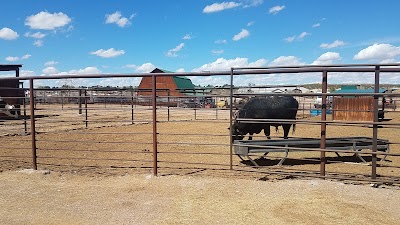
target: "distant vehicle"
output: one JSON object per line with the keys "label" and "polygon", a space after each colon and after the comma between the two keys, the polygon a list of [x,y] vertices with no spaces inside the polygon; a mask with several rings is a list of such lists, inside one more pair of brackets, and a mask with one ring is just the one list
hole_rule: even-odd
{"label": "distant vehicle", "polygon": [[[314,102],[314,107],[318,109],[322,108],[322,96],[317,96],[317,97]],[[327,96],[326,105],[328,109],[331,108],[332,104],[332,96]]]}
{"label": "distant vehicle", "polygon": [[217,107],[220,108],[226,108],[228,104],[226,100],[221,100],[217,103]]}
{"label": "distant vehicle", "polygon": [[181,100],[179,104],[179,107],[184,108],[215,108],[217,107],[211,97],[196,97],[198,98],[193,98]]}
{"label": "distant vehicle", "polygon": [[200,106],[201,106],[199,101],[194,99],[186,99],[184,100],[179,103],[179,107],[184,108],[200,108]]}

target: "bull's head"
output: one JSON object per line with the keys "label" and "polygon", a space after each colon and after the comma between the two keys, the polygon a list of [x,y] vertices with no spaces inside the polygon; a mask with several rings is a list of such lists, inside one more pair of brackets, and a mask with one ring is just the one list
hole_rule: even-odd
{"label": "bull's head", "polygon": [[236,140],[243,140],[245,136],[245,134],[239,130],[239,125],[237,121],[235,121],[232,125],[232,127],[231,128],[227,128],[231,130],[232,140],[233,143]]}

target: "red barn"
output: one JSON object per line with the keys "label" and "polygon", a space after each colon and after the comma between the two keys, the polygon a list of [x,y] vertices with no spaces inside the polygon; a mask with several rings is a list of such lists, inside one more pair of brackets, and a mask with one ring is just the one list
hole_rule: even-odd
{"label": "red barn", "polygon": [[[184,89],[189,90],[193,93],[194,87],[192,82],[189,78],[181,76],[171,76],[165,75],[167,76],[157,76],[156,85],[156,89],[162,89],[161,91],[157,91],[157,96],[168,96],[168,89],[171,96],[185,96]],[[138,95],[146,96],[151,95],[152,83],[152,77],[143,77],[138,88]],[[150,73],[171,73],[171,72],[164,70],[156,68]]]}

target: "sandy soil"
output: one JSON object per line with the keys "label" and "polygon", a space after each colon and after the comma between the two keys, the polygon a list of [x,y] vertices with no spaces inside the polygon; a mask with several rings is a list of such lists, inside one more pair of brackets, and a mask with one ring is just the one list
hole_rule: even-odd
{"label": "sandy soil", "polygon": [[55,172],[24,170],[20,171],[11,171],[0,173],[0,197],[0,224],[125,224],[396,224],[400,218],[400,190],[375,188],[367,186],[345,184],[337,182],[318,180],[287,180],[275,182],[267,182],[254,180],[218,178],[213,177],[173,176],[153,177],[149,175],[101,176],[102,177],[75,175]]}
{"label": "sandy soil", "polygon": [[[0,204],[5,207],[0,207],[0,224],[214,224],[396,224],[400,217],[400,192],[397,186],[381,186],[376,189],[364,183],[348,182],[301,179],[295,179],[291,176],[270,175],[264,172],[278,171],[289,172],[299,171],[310,174],[319,174],[319,152],[292,152],[283,167],[275,166],[282,154],[276,153],[266,160],[258,160],[263,167],[255,170],[237,157],[233,157],[234,171],[229,170],[228,112],[208,110],[177,110],[172,112],[167,123],[167,112],[164,108],[158,113],[159,171],[159,177],[152,177],[151,131],[153,125],[147,123],[151,117],[151,111],[145,107],[135,110],[135,124],[130,123],[130,108],[125,107],[103,110],[94,109],[90,114],[89,128],[85,128],[84,117],[75,111],[51,111],[43,105],[37,115],[42,116],[37,123],[39,133],[37,139],[39,171],[26,170],[32,167],[30,136],[9,135],[10,132],[24,130],[19,120],[2,122],[0,140]],[[333,153],[328,153],[327,172],[331,174],[341,173],[351,177],[368,177],[372,167],[356,163],[357,159],[349,155],[339,158]],[[356,136],[372,136],[372,129],[365,127],[347,127],[328,126],[327,137]],[[391,156],[378,167],[378,175],[400,178],[400,157]],[[319,137],[321,128],[317,125],[298,124],[294,137]],[[399,140],[398,129],[385,128],[379,130],[379,137],[395,142]],[[392,122],[400,122],[400,113],[388,113],[387,117],[392,118]],[[391,147],[391,153],[400,153],[400,146],[394,143]],[[283,136],[281,131],[272,138]],[[309,120],[320,120],[318,116]]]}

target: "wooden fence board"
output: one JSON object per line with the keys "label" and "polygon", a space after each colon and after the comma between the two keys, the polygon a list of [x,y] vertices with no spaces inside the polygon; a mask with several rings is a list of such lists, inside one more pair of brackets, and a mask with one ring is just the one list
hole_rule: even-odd
{"label": "wooden fence board", "polygon": [[374,97],[351,97],[349,98],[343,97],[341,98],[334,98],[333,105],[333,119],[340,121],[373,121],[373,105]]}

